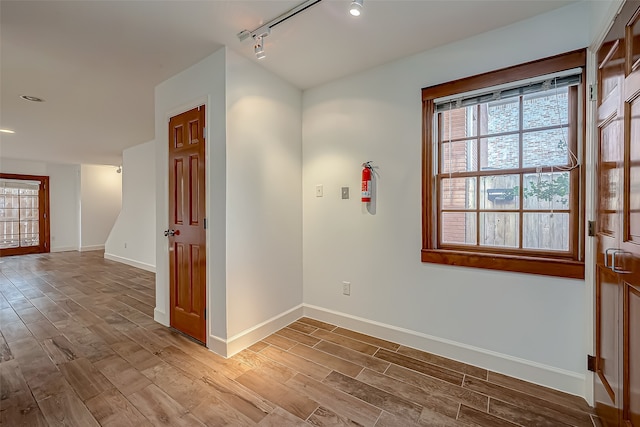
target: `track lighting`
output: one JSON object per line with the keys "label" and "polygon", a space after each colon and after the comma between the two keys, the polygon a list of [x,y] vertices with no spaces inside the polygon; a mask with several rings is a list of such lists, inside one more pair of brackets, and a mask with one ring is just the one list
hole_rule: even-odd
{"label": "track lighting", "polygon": [[365,0],[353,0],[351,3],[349,11],[352,16],[360,16],[363,6],[363,1]]}
{"label": "track lighting", "polygon": [[264,51],[263,39],[264,35],[254,36],[255,40],[254,50],[257,59],[262,59],[266,57],[266,55]]}

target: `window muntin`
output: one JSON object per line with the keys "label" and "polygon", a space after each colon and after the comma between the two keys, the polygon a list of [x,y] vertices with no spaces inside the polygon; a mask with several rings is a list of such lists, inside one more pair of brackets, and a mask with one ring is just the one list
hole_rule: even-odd
{"label": "window muntin", "polygon": [[[423,242],[422,261],[580,278],[584,277],[581,237],[583,204],[582,173],[579,163],[578,137],[583,105],[584,88],[581,83],[586,53],[583,50],[423,89],[424,133]],[[526,84],[521,86],[511,78],[518,75]],[[558,80],[559,85],[549,84],[549,75]],[[503,92],[491,92],[491,86]]]}

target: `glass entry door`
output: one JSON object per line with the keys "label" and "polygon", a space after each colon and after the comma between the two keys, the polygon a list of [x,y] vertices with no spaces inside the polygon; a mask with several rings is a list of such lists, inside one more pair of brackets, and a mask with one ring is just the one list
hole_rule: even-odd
{"label": "glass entry door", "polygon": [[48,177],[4,174],[0,174],[0,256],[49,252],[49,216]]}

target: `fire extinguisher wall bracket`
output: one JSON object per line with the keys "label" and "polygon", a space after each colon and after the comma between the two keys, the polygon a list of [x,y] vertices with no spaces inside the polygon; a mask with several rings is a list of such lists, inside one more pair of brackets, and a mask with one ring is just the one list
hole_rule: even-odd
{"label": "fire extinguisher wall bracket", "polygon": [[363,170],[362,169],[361,196],[361,201],[364,203],[370,203],[372,194],[371,193],[372,188],[371,181],[373,167],[371,164],[371,160],[362,164]]}

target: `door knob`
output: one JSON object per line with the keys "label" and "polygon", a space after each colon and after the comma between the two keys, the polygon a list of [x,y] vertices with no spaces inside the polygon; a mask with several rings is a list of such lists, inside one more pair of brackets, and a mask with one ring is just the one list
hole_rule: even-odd
{"label": "door knob", "polygon": [[172,237],[176,235],[180,235],[180,231],[178,230],[169,229],[164,231],[164,236],[167,237]]}

